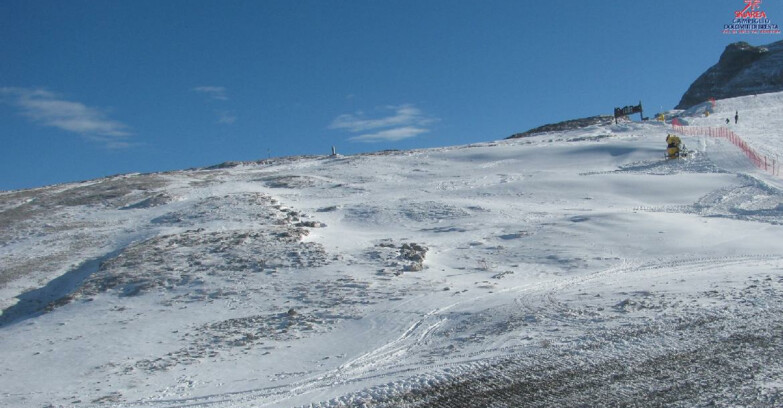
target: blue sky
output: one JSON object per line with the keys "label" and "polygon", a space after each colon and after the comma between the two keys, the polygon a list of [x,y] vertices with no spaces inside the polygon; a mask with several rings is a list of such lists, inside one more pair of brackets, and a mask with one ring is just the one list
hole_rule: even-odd
{"label": "blue sky", "polygon": [[[780,40],[780,35],[724,35],[721,30],[744,5],[743,0],[637,1],[362,0],[206,1],[6,0],[0,6],[0,190],[19,189],[123,173],[164,171],[212,165],[227,161],[305,154],[328,154],[333,145],[342,155],[379,150],[448,146],[501,139],[539,125],[579,117],[612,113],[613,107],[643,102],[646,115],[674,107],[691,82],[717,61],[725,45],[742,40],[758,46]],[[783,24],[783,3],[765,0],[761,7],[774,23]]]}

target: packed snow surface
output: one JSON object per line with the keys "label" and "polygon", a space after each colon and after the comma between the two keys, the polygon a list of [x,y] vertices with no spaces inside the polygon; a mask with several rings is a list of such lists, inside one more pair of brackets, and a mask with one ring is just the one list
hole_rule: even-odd
{"label": "packed snow surface", "polygon": [[[688,159],[664,160],[667,125],[658,122],[624,123],[475,145],[361,155],[286,158],[159,174],[131,175],[0,194],[0,405],[8,407],[68,406],[168,407],[427,406],[571,406],[575,405],[768,406],[783,405],[783,180],[755,168],[736,147],[721,139],[682,137],[692,153]],[[783,142],[783,93],[718,101],[710,118],[689,118],[692,126],[729,126],[759,151],[776,158]]]}

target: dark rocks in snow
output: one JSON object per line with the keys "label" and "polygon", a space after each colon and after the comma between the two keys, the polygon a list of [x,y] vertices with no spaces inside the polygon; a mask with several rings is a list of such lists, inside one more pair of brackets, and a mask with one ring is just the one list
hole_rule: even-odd
{"label": "dark rocks in snow", "polygon": [[323,184],[323,181],[310,177],[294,175],[278,175],[262,179],[268,187],[278,189],[300,189],[312,187]]}
{"label": "dark rocks in snow", "polygon": [[413,262],[405,266],[404,269],[405,272],[418,272],[422,270],[423,270],[423,264],[418,262]]}
{"label": "dark rocks in snow", "polygon": [[301,228],[296,228],[294,229],[290,229],[277,233],[277,237],[283,240],[291,242],[299,241],[310,233],[306,230]]}
{"label": "dark rocks in snow", "polygon": [[764,93],[783,91],[783,40],[764,46],[753,46],[745,42],[739,42],[730,44],[726,47],[717,64],[711,67],[694,81],[685,93],[676,108],[681,109],[687,109],[712,98],[720,99]]}
{"label": "dark rocks in snow", "polygon": [[399,258],[404,261],[408,262],[403,269],[406,271],[421,271],[423,268],[423,263],[425,259],[428,248],[424,246],[414,243],[406,243],[401,246]]}
{"label": "dark rocks in snow", "polygon": [[552,132],[557,132],[580,129],[592,126],[606,126],[614,123],[614,117],[611,116],[600,115],[584,118],[569,120],[553,124],[548,124],[520,133],[514,134],[506,139],[510,139],[521,138],[538,134]]}
{"label": "dark rocks in snow", "polygon": [[[121,297],[137,296],[158,288],[170,290],[176,288],[198,288],[202,283],[199,277],[209,276],[212,280],[262,271],[268,268],[285,267],[318,267],[328,263],[325,251],[319,244],[301,242],[301,236],[308,231],[299,228],[279,227],[261,231],[236,230],[232,231],[215,231],[191,230],[176,234],[160,236],[131,245],[116,256],[103,262],[97,272],[88,278],[79,289],[67,297],[67,301],[91,296],[115,289]],[[200,294],[194,291],[192,295],[193,299],[211,299],[224,296],[218,293]]]}
{"label": "dark rocks in snow", "polygon": [[507,276],[509,275],[513,275],[515,273],[512,271],[507,271],[499,273],[498,273],[492,276],[493,279],[502,279]]}
{"label": "dark rocks in snow", "polygon": [[406,272],[411,272],[420,271],[424,269],[423,263],[425,259],[428,247],[415,243],[404,243],[399,246],[390,239],[384,239],[374,245],[373,249],[368,249],[364,254],[367,260],[372,262],[381,263],[385,266],[377,272],[379,275],[384,276],[392,275],[399,276]]}
{"label": "dark rocks in snow", "polygon": [[173,199],[168,193],[164,193],[157,194],[130,205],[120,208],[122,210],[140,209],[156,207],[170,203]]}
{"label": "dark rocks in snow", "polygon": [[203,168],[205,169],[203,170],[213,170],[228,169],[237,167],[243,164],[242,162],[238,161],[228,161],[219,164]]}
{"label": "dark rocks in snow", "polygon": [[295,224],[296,227],[318,228],[322,228],[326,227],[326,224],[316,221],[302,221]]}

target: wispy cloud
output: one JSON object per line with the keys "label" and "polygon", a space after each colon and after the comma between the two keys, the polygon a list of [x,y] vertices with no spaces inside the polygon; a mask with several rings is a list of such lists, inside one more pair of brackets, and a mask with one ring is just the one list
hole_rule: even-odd
{"label": "wispy cloud", "polygon": [[364,142],[370,143],[374,142],[397,141],[415,137],[421,134],[429,132],[429,129],[408,126],[406,127],[395,128],[372,133],[364,134],[350,138],[349,141]]}
{"label": "wispy cloud", "polygon": [[382,109],[384,116],[373,118],[369,118],[362,112],[341,115],[334,119],[328,128],[344,130],[357,135],[348,139],[352,141],[373,143],[374,142],[397,141],[415,137],[430,131],[428,126],[438,120],[424,114],[421,110],[410,104],[395,106],[387,106]]}
{"label": "wispy cloud", "polygon": [[234,123],[237,119],[237,116],[231,111],[218,111],[217,113],[219,117],[217,122],[221,124],[225,124],[230,125]]}
{"label": "wispy cloud", "polygon": [[225,87],[217,86],[200,86],[192,89],[193,91],[207,95],[210,98],[215,100],[226,101],[228,100],[227,92]]}
{"label": "wispy cloud", "polygon": [[[221,86],[200,86],[190,89],[193,91],[205,95],[210,99],[214,101],[224,102],[229,101],[228,93],[226,88]],[[234,111],[224,109],[214,110],[214,112],[217,116],[217,120],[216,123],[226,125],[231,125],[235,123],[238,117]]]}
{"label": "wispy cloud", "polygon": [[79,134],[89,140],[105,144],[109,148],[121,148],[130,146],[126,139],[132,135],[127,125],[121,122],[110,119],[104,111],[98,108],[87,106],[80,102],[70,101],[55,93],[42,89],[32,89],[16,87],[2,87],[0,91],[0,100],[1,100],[20,109],[21,114],[33,122],[43,126],[53,127],[66,131]]}

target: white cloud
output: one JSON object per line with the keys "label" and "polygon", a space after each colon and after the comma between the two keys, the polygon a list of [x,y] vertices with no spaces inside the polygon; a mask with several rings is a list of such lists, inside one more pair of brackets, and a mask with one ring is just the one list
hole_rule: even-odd
{"label": "white cloud", "polygon": [[343,114],[333,120],[328,128],[345,130],[351,133],[362,133],[349,139],[350,141],[371,142],[397,141],[414,137],[429,132],[428,126],[438,120],[427,116],[419,109],[409,104],[395,106],[388,106],[382,109],[389,112],[386,116],[375,118],[367,118],[363,112],[358,112],[351,114]]}
{"label": "white cloud", "polygon": [[204,94],[213,99],[217,100],[224,101],[228,100],[226,89],[225,87],[217,86],[200,86],[192,89],[193,91]]}
{"label": "white cloud", "polygon": [[400,128],[396,128],[380,131],[375,133],[365,134],[350,138],[349,141],[364,142],[368,143],[390,141],[397,141],[415,137],[430,131],[427,129],[412,127],[402,127]]}
{"label": "white cloud", "polygon": [[218,119],[218,123],[223,124],[231,125],[232,124],[237,120],[237,117],[233,112],[229,111],[221,111],[217,112],[219,117]]}
{"label": "white cloud", "polygon": [[43,89],[33,89],[14,87],[0,88],[0,99],[20,109],[22,115],[28,118],[33,122],[43,126],[52,127],[79,134],[90,140],[103,143],[110,148],[126,147],[130,145],[122,140],[132,135],[127,124],[108,118],[105,112],[97,108],[87,106],[80,102],[69,101],[54,93]]}
{"label": "white cloud", "polygon": [[[192,88],[192,91],[205,95],[210,99],[223,102],[225,101],[229,101],[226,88],[221,86],[199,86]],[[235,123],[238,117],[235,112],[228,110],[215,110],[214,112],[218,117],[216,123],[227,125],[231,125]]]}

